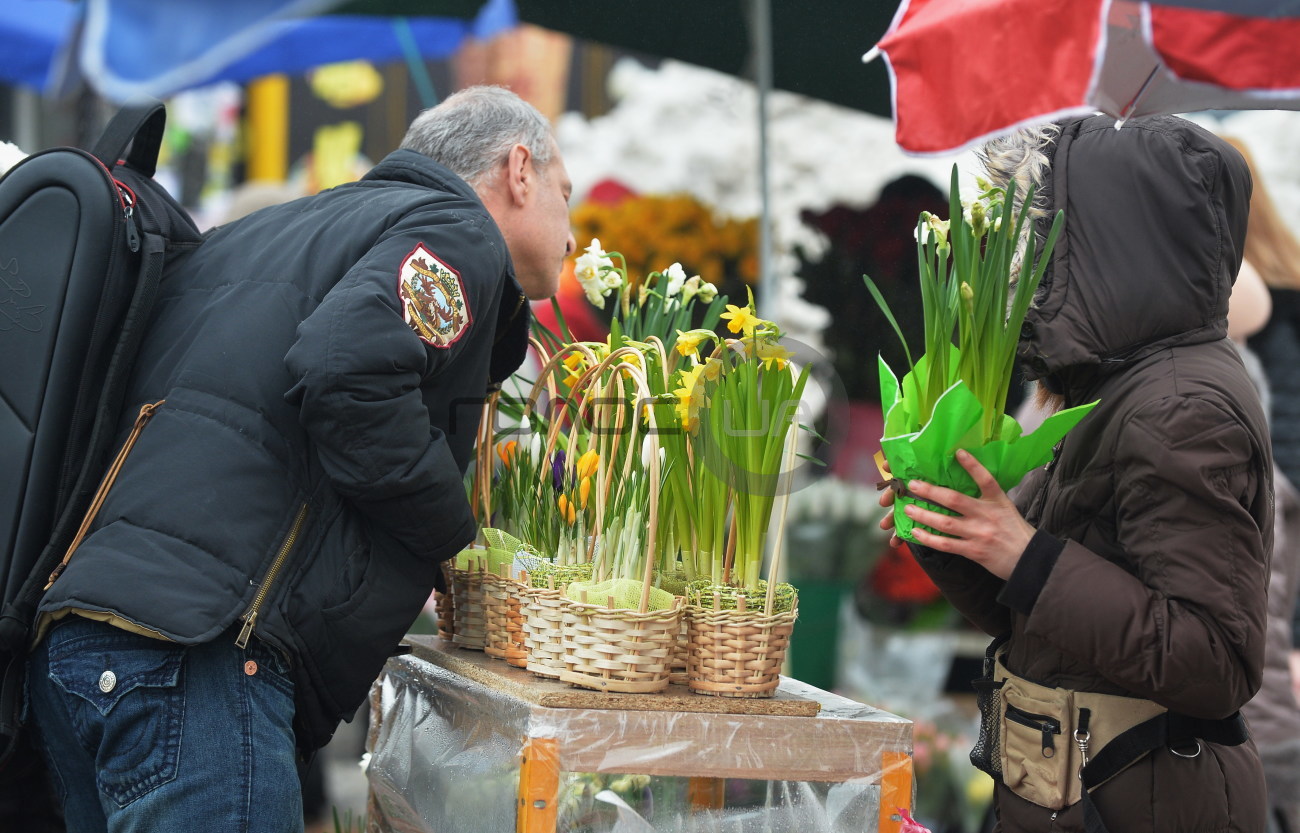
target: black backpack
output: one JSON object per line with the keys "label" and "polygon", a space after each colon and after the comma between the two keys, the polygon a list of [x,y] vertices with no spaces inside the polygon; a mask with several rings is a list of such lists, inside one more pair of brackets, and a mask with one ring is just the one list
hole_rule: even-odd
{"label": "black backpack", "polygon": [[23,159],[0,180],[0,352],[6,369],[0,376],[0,688],[0,765],[9,757],[19,733],[23,672],[36,607],[51,572],[60,563],[82,520],[109,462],[127,380],[164,272],[201,242],[200,232],[186,212],[153,178],[166,115],[161,102],[125,106],[112,120],[92,152],[68,146],[47,150]]}

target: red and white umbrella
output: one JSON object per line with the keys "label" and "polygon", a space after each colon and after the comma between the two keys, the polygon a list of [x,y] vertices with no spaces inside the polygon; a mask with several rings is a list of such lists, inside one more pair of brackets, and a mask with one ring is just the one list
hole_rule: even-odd
{"label": "red and white umbrella", "polygon": [[890,68],[897,142],[906,152],[923,155],[955,152],[1019,126],[1099,111],[1121,120],[1137,116],[1214,109],[1300,109],[1300,0],[966,0],[904,0],[885,35],[863,60],[883,54]]}

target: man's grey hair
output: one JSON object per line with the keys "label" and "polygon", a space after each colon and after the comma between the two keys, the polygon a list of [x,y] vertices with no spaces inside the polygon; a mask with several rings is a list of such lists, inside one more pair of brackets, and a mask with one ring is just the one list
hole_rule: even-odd
{"label": "man's grey hair", "polygon": [[422,112],[411,124],[400,146],[424,154],[445,166],[474,187],[489,183],[514,146],[520,143],[530,151],[535,166],[542,169],[552,159],[554,144],[552,126],[537,109],[509,90],[495,86],[473,86],[455,93],[436,106]]}

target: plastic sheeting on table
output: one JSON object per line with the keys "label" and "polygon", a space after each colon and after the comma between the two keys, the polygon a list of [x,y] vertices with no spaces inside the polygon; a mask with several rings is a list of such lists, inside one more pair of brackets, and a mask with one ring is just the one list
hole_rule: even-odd
{"label": "plastic sheeting on table", "polygon": [[[429,661],[408,655],[391,659],[372,692],[372,727],[368,743],[372,830],[430,833],[508,833],[515,830],[522,748],[529,738],[554,738],[558,741],[561,772],[557,830],[596,833],[645,833],[649,831],[740,833],[835,833],[876,829],[884,768],[911,754],[911,723],[896,716],[790,680],[782,683],[823,704],[818,717],[782,717],[704,713],[543,707],[463,677]],[[727,779],[721,810],[691,810],[686,776]]]}

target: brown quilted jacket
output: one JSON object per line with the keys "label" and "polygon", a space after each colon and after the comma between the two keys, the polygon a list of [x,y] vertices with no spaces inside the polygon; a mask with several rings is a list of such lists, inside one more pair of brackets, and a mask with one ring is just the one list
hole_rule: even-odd
{"label": "brown quilted jacket", "polygon": [[[1173,117],[1132,120],[1117,132],[1111,118],[1093,117],[1064,124],[1045,188],[1054,208],[1065,209],[1065,228],[1035,307],[1028,315],[1018,355],[1031,375],[1064,395],[1068,406],[1099,400],[1096,409],[1065,439],[1054,463],[1029,475],[1014,495],[1028,522],[1053,537],[1048,547],[1032,545],[1007,583],[962,558],[922,550],[920,560],[954,605],[990,635],[1010,634],[1007,666],[1012,672],[1049,686],[1146,698],[1191,717],[1222,718],[1239,710],[1260,687],[1264,653],[1267,581],[1273,529],[1271,461],[1265,417],[1237,353],[1225,338],[1228,295],[1241,260],[1251,184],[1241,156],[1208,132]],[[1159,748],[1093,792],[1092,799],[1110,831],[1264,831],[1264,781],[1255,747],[1251,742],[1231,747],[1210,745],[1191,760]],[[1083,830],[1079,803],[1058,813],[1030,804],[1000,785],[997,800],[1002,831]]]}

